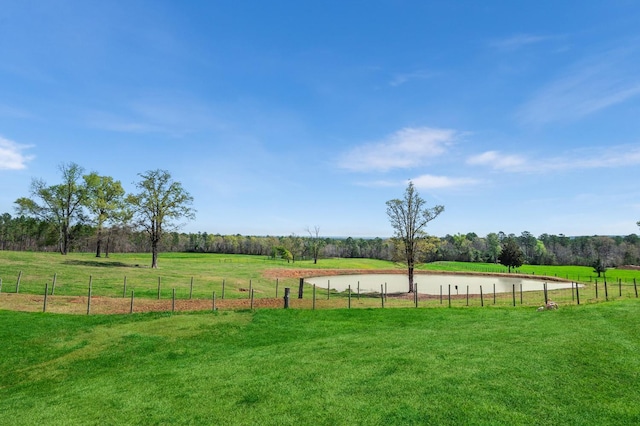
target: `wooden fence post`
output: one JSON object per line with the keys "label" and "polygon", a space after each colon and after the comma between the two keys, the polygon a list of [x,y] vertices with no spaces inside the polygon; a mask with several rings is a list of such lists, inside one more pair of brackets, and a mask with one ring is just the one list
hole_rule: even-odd
{"label": "wooden fence post", "polygon": [[191,276],[190,287],[189,300],[192,300],[193,290],[193,284],[194,278],[192,277]]}
{"label": "wooden fence post", "polygon": [[450,309],[451,305],[451,284],[449,284],[448,287],[448,306]]}
{"label": "wooden fence post", "polygon": [[606,279],[604,280],[605,296],[605,300],[608,301],[608,288]]}
{"label": "wooden fence post", "polygon": [[92,285],[92,277],[90,274],[89,285],[87,303],[87,315],[91,314],[90,313],[91,305]]}
{"label": "wooden fence post", "polygon": [[19,273],[16,284],[16,294],[20,293],[19,292],[20,283],[21,279],[22,271],[19,271]]}
{"label": "wooden fence post", "polygon": [[330,296],[330,280],[328,280],[327,287],[327,300],[329,300]]}
{"label": "wooden fence post", "polygon": [[290,292],[290,288],[288,287],[285,288],[284,297],[284,308],[287,309],[289,308],[289,302]]}
{"label": "wooden fence post", "polygon": [[[634,285],[635,297],[638,298],[638,292],[636,282],[636,278],[634,278],[633,283],[634,281]],[[0,281],[0,289],[1,287],[1,279]]]}
{"label": "wooden fence post", "polygon": [[160,300],[161,296],[161,277],[158,277],[157,295],[157,299]]}
{"label": "wooden fence post", "polygon": [[51,293],[51,295],[54,295],[55,293],[55,287],[57,279],[57,273],[54,273],[52,284]]}
{"label": "wooden fence post", "polygon": [[595,283],[595,298],[598,299],[598,282],[596,278]]}
{"label": "wooden fence post", "polygon": [[225,295],[225,279],[223,279],[222,284],[222,288],[221,297],[224,301]]}
{"label": "wooden fence post", "polygon": [[176,301],[175,292],[175,288],[173,288],[172,291],[172,312],[176,311],[175,310],[175,299]]}
{"label": "wooden fence post", "polygon": [[414,293],[415,307],[418,308],[419,299],[418,296],[418,285],[416,282],[414,285]]}
{"label": "wooden fence post", "polygon": [[123,282],[123,294],[122,296],[123,298],[126,297],[127,283],[127,278],[125,274]]}
{"label": "wooden fence post", "polygon": [[495,306],[496,302],[496,286],[494,282],[493,284],[493,303]]}
{"label": "wooden fence post", "polygon": [[382,307],[383,309],[385,305],[384,296],[384,287],[382,283],[381,285],[381,301]]}
{"label": "wooden fence post", "polygon": [[482,308],[484,305],[483,298],[483,294],[482,285],[480,285],[480,290],[481,304]]}
{"label": "wooden fence post", "polygon": [[0,278],[0,294],[2,290],[2,278]]}
{"label": "wooden fence post", "polygon": [[276,278],[275,295],[276,299],[278,296],[278,292],[279,280],[280,279]]}
{"label": "wooden fence post", "polygon": [[513,305],[515,308],[516,304],[516,297],[515,288],[515,284],[512,284],[512,289],[513,301]]}
{"label": "wooden fence post", "polygon": [[313,288],[312,303],[312,309],[315,310],[316,306],[316,284],[313,284]]}
{"label": "wooden fence post", "polygon": [[466,288],[466,306],[469,306],[469,285],[467,285]]}
{"label": "wooden fence post", "polygon": [[131,291],[130,309],[130,314],[132,314],[134,309],[134,290]]}
{"label": "wooden fence post", "polygon": [[358,280],[357,285],[357,299],[360,300],[360,283]]}
{"label": "wooden fence post", "polygon": [[216,309],[216,295],[215,291],[213,291],[212,296],[212,311],[215,311]]}
{"label": "wooden fence post", "polygon": [[47,303],[48,289],[48,283],[46,283],[45,286],[44,296],[43,307],[43,312],[46,312]]}
{"label": "wooden fence post", "polygon": [[351,309],[351,287],[349,284],[348,289],[348,309]]}
{"label": "wooden fence post", "polygon": [[303,299],[304,283],[304,278],[302,277],[300,278],[299,279],[298,298],[299,299]]}
{"label": "wooden fence post", "polygon": [[577,304],[580,305],[579,291],[578,284],[577,282],[576,285],[576,294]]}
{"label": "wooden fence post", "polygon": [[254,306],[254,291],[252,288],[250,291],[250,309],[253,310]]}

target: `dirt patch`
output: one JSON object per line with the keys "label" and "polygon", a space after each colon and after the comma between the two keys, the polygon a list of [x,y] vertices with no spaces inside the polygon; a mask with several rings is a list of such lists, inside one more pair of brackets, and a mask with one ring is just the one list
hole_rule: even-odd
{"label": "dirt patch", "polygon": [[634,265],[624,265],[616,267],[616,269],[625,270],[640,270],[640,266]]}

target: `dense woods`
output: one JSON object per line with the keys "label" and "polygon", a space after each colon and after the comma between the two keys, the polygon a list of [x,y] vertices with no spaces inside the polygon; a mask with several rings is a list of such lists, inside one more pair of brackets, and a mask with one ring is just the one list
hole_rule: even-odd
{"label": "dense woods", "polygon": [[[532,264],[584,265],[591,266],[599,262],[608,267],[640,263],[640,237],[635,234],[624,236],[571,236],[543,234],[537,237],[526,231],[519,235],[507,234],[501,232],[480,236],[474,233],[450,235],[440,238],[429,237],[429,242],[417,258],[421,263],[441,260],[491,262],[498,262],[503,242],[510,237],[515,239],[523,253],[525,263]],[[302,259],[311,259],[316,242],[309,236],[290,235],[286,236],[252,236],[211,234],[204,232],[195,233],[167,232],[160,243],[162,251],[243,254],[270,256],[288,251],[292,262]],[[104,227],[99,237],[96,226],[88,224],[77,224],[70,229],[70,251],[94,252],[98,238],[102,239],[103,250],[107,253],[122,252],[151,252],[149,237],[142,231],[123,225]],[[45,221],[21,215],[16,217],[4,212],[0,217],[0,250],[58,251],[58,236],[56,227]],[[398,261],[393,239],[373,238],[358,238],[320,237],[322,241],[318,257],[371,258]]]}

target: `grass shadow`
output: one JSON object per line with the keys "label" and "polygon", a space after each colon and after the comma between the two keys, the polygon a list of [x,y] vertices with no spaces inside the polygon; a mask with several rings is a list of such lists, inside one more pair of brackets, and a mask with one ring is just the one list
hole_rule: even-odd
{"label": "grass shadow", "polygon": [[68,260],[63,263],[67,265],[80,266],[103,267],[109,267],[107,268],[116,267],[137,267],[140,265],[135,265],[127,264],[122,262],[114,261],[102,261],[94,260],[90,261],[76,260]]}

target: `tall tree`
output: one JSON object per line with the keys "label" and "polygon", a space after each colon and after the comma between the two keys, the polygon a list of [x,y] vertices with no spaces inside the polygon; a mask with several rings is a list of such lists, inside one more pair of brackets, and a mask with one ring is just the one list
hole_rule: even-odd
{"label": "tall tree", "polygon": [[75,163],[64,163],[59,166],[62,177],[62,184],[49,186],[41,179],[33,179],[31,185],[31,198],[22,197],[15,201],[18,213],[37,217],[41,219],[52,223],[56,226],[59,237],[58,245],[61,254],[66,255],[69,250],[72,226],[83,221],[83,206],[87,199],[87,186],[80,181],[84,169]]}
{"label": "tall tree", "polygon": [[191,219],[195,218],[195,210],[190,207],[193,202],[193,198],[183,187],[181,183],[173,180],[170,173],[165,170],[157,169],[138,174],[143,179],[135,184],[140,192],[136,194],[132,194],[127,197],[127,201],[130,205],[138,225],[147,233],[151,245],[152,257],[152,268],[157,268],[157,261],[160,243],[164,233],[181,227],[173,221],[182,218]]}
{"label": "tall tree", "polygon": [[438,215],[444,211],[444,206],[438,205],[432,208],[425,208],[426,201],[420,197],[411,180],[405,190],[404,199],[393,199],[386,202],[387,208],[387,214],[394,230],[394,237],[403,246],[404,260],[407,264],[409,291],[410,293],[414,291],[414,271],[419,240],[425,237],[426,233],[424,229],[429,222],[435,219]]}
{"label": "tall tree", "polygon": [[511,268],[515,268],[519,267],[523,264],[524,260],[524,255],[518,243],[514,237],[508,237],[503,240],[502,246],[502,250],[498,258],[500,263],[508,268],[509,273],[511,272]]}
{"label": "tall tree", "polygon": [[306,230],[310,237],[306,239],[306,243],[307,249],[311,255],[315,264],[317,264],[318,259],[321,249],[325,245],[325,241],[321,239],[319,235],[320,229],[318,226],[314,226],[313,230],[307,227]]}
{"label": "tall tree", "polygon": [[[96,227],[96,257],[101,257],[103,233],[104,224],[117,219],[124,219],[126,212],[124,198],[125,193],[120,181],[114,181],[113,177],[105,176],[101,176],[94,172],[84,176],[87,189],[87,207],[91,214]],[[108,256],[108,248],[105,256]]]}

